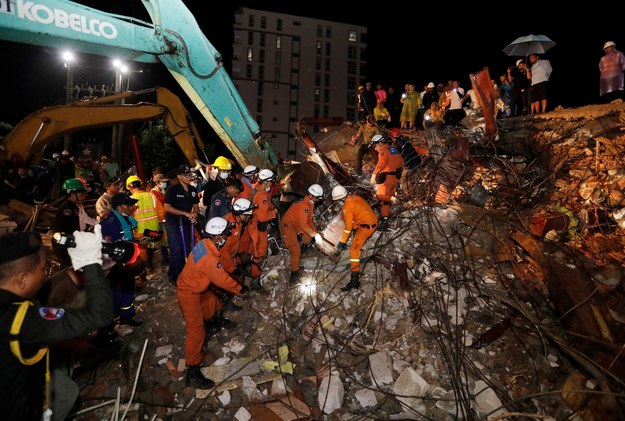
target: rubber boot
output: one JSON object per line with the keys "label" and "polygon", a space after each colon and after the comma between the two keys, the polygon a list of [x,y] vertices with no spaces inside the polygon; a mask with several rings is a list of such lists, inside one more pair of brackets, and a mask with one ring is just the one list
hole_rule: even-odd
{"label": "rubber boot", "polygon": [[232,329],[237,327],[237,323],[233,321],[227,319],[223,316],[223,312],[219,310],[213,317],[214,324],[215,322],[219,328]]}
{"label": "rubber boot", "polygon": [[345,286],[341,288],[341,291],[345,291],[343,292],[349,291],[352,289],[358,289],[360,286],[359,276],[359,272],[351,272],[351,278],[349,283]]}
{"label": "rubber boot", "polygon": [[195,387],[199,389],[212,389],[215,385],[214,381],[205,377],[202,373],[199,364],[195,366],[188,366],[187,369],[185,381],[186,386],[191,386]]}
{"label": "rubber boot", "polygon": [[299,281],[299,271],[291,271],[291,274],[289,280],[290,285],[294,285],[298,283]]}

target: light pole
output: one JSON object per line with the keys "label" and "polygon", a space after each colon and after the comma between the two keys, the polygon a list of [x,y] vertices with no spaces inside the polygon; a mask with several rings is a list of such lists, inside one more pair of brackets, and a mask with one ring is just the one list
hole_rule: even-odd
{"label": "light pole", "polygon": [[[64,65],[67,69],[66,84],[66,104],[72,103],[73,99],[73,73],[71,64],[74,59],[73,53],[69,51],[65,51],[62,55],[64,61]],[[71,147],[71,134],[67,133],[64,137],[64,150],[70,151]]]}
{"label": "light pole", "polygon": [[[111,156],[121,165],[125,164],[120,159],[122,155],[122,149],[124,125],[113,125]],[[116,59],[112,62],[116,72],[115,77],[115,93],[118,94],[122,92],[123,88],[123,76],[128,70],[127,66],[120,60]],[[123,104],[125,100],[115,100],[115,104]]]}

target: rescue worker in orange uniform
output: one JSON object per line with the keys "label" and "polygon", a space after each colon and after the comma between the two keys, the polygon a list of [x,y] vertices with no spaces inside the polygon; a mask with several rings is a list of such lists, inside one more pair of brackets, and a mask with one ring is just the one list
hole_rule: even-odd
{"label": "rescue worker in orange uniform", "polygon": [[403,170],[404,162],[399,150],[391,145],[392,140],[381,134],[377,134],[370,140],[378,154],[378,160],[372,174],[370,182],[372,186],[376,186],[376,193],[380,207],[380,221],[378,229],[385,230],[388,226],[388,219],[391,213],[391,198],[395,195],[401,174]]}
{"label": "rescue worker in orange uniform", "polygon": [[289,281],[291,285],[298,282],[299,274],[299,262],[301,255],[301,246],[298,238],[298,234],[302,234],[302,244],[310,244],[313,240],[320,243],[323,241],[321,235],[317,230],[314,224],[313,217],[315,203],[321,200],[324,194],[323,189],[319,184],[312,184],[308,189],[308,193],[301,199],[291,204],[281,219],[281,228],[283,243],[290,253],[290,269],[291,273]]}
{"label": "rescue worker in orange uniform", "polygon": [[344,291],[360,288],[360,283],[359,276],[361,271],[360,262],[361,251],[364,244],[373,234],[376,230],[378,219],[368,202],[360,196],[353,194],[348,195],[347,189],[339,184],[332,189],[332,200],[339,203],[342,208],[343,217],[345,224],[344,231],[336,247],[335,255],[340,255],[342,251],[346,248],[346,244],[353,229],[354,233],[350,248],[350,263],[351,275],[350,282],[340,290]]}
{"label": "rescue worker in orange uniform", "polygon": [[209,220],[206,225],[205,230],[207,237],[195,245],[177,281],[177,298],[184,318],[186,329],[185,352],[187,368],[185,384],[191,386],[202,389],[211,389],[215,384],[212,380],[205,377],[200,370],[200,365],[202,361],[202,348],[207,332],[211,334],[222,327],[235,324],[223,317],[221,303],[210,287],[213,284],[235,295],[240,295],[244,287],[233,279],[225,270],[221,261],[221,254],[230,232],[228,221],[220,217],[216,217]]}
{"label": "rescue worker in orange uniform", "polygon": [[253,165],[249,165],[244,168],[242,173],[237,173],[236,176],[242,181],[243,189],[236,198],[244,198],[249,199],[253,192],[254,186],[257,180],[257,176],[259,172],[259,168]]}
{"label": "rescue worker in orange uniform", "polygon": [[262,262],[266,258],[268,251],[268,223],[277,217],[277,211],[272,203],[271,190],[275,179],[273,171],[268,169],[264,169],[259,172],[257,184],[255,184],[253,193],[250,199],[254,208],[252,218],[248,226],[248,231],[252,240],[253,256],[259,266]]}

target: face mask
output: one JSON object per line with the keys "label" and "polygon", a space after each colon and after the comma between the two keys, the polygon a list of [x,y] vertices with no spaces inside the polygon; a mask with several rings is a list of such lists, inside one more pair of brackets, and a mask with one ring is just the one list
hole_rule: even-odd
{"label": "face mask", "polygon": [[167,187],[167,183],[160,183],[160,188],[162,189],[166,189]]}
{"label": "face mask", "polygon": [[221,239],[216,241],[216,246],[218,249],[222,248],[225,244],[226,243],[226,239],[222,238]]}
{"label": "face mask", "polygon": [[266,186],[265,188],[266,192],[270,192],[271,190],[271,186]]}
{"label": "face mask", "polygon": [[338,201],[337,202],[337,203],[339,207],[343,207],[344,203],[344,200],[340,200]]}
{"label": "face mask", "polygon": [[193,183],[189,183],[189,185],[195,188],[197,187],[198,183],[196,182],[191,182]]}
{"label": "face mask", "polygon": [[224,180],[228,178],[229,177],[229,173],[227,172],[220,172],[219,177]]}

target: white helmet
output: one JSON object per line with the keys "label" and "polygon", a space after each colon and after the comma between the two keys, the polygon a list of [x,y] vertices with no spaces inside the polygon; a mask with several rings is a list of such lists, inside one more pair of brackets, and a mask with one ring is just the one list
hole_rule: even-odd
{"label": "white helmet", "polygon": [[233,213],[236,215],[251,215],[253,210],[252,203],[246,198],[239,198],[234,202],[233,207]]}
{"label": "white helmet", "polygon": [[55,159],[60,157],[61,156],[60,154],[55,152],[55,153],[52,154],[52,158]]}
{"label": "white helmet", "polygon": [[614,47],[616,46],[615,42],[611,41],[606,41],[602,49],[604,50],[609,47]]}
{"label": "white helmet", "polygon": [[324,193],[323,188],[318,184],[312,184],[308,189],[308,193],[317,198],[322,198]]}
{"label": "white helmet", "polygon": [[371,143],[374,144],[381,142],[384,140],[384,135],[380,134],[375,134],[371,139]]}
{"label": "white helmet", "polygon": [[243,173],[246,176],[253,176],[257,174],[258,174],[259,170],[255,165],[249,165],[244,168]]}
{"label": "white helmet", "polygon": [[205,229],[205,233],[212,235],[220,235],[225,233],[229,225],[227,220],[221,217],[212,217],[207,223]]}
{"label": "white helmet", "polygon": [[261,181],[273,181],[274,179],[274,172],[269,169],[262,169],[258,174],[258,179]]}
{"label": "white helmet", "polygon": [[332,197],[332,200],[335,201],[340,200],[346,197],[348,193],[346,189],[346,188],[341,185],[338,185],[333,188],[331,193]]}

